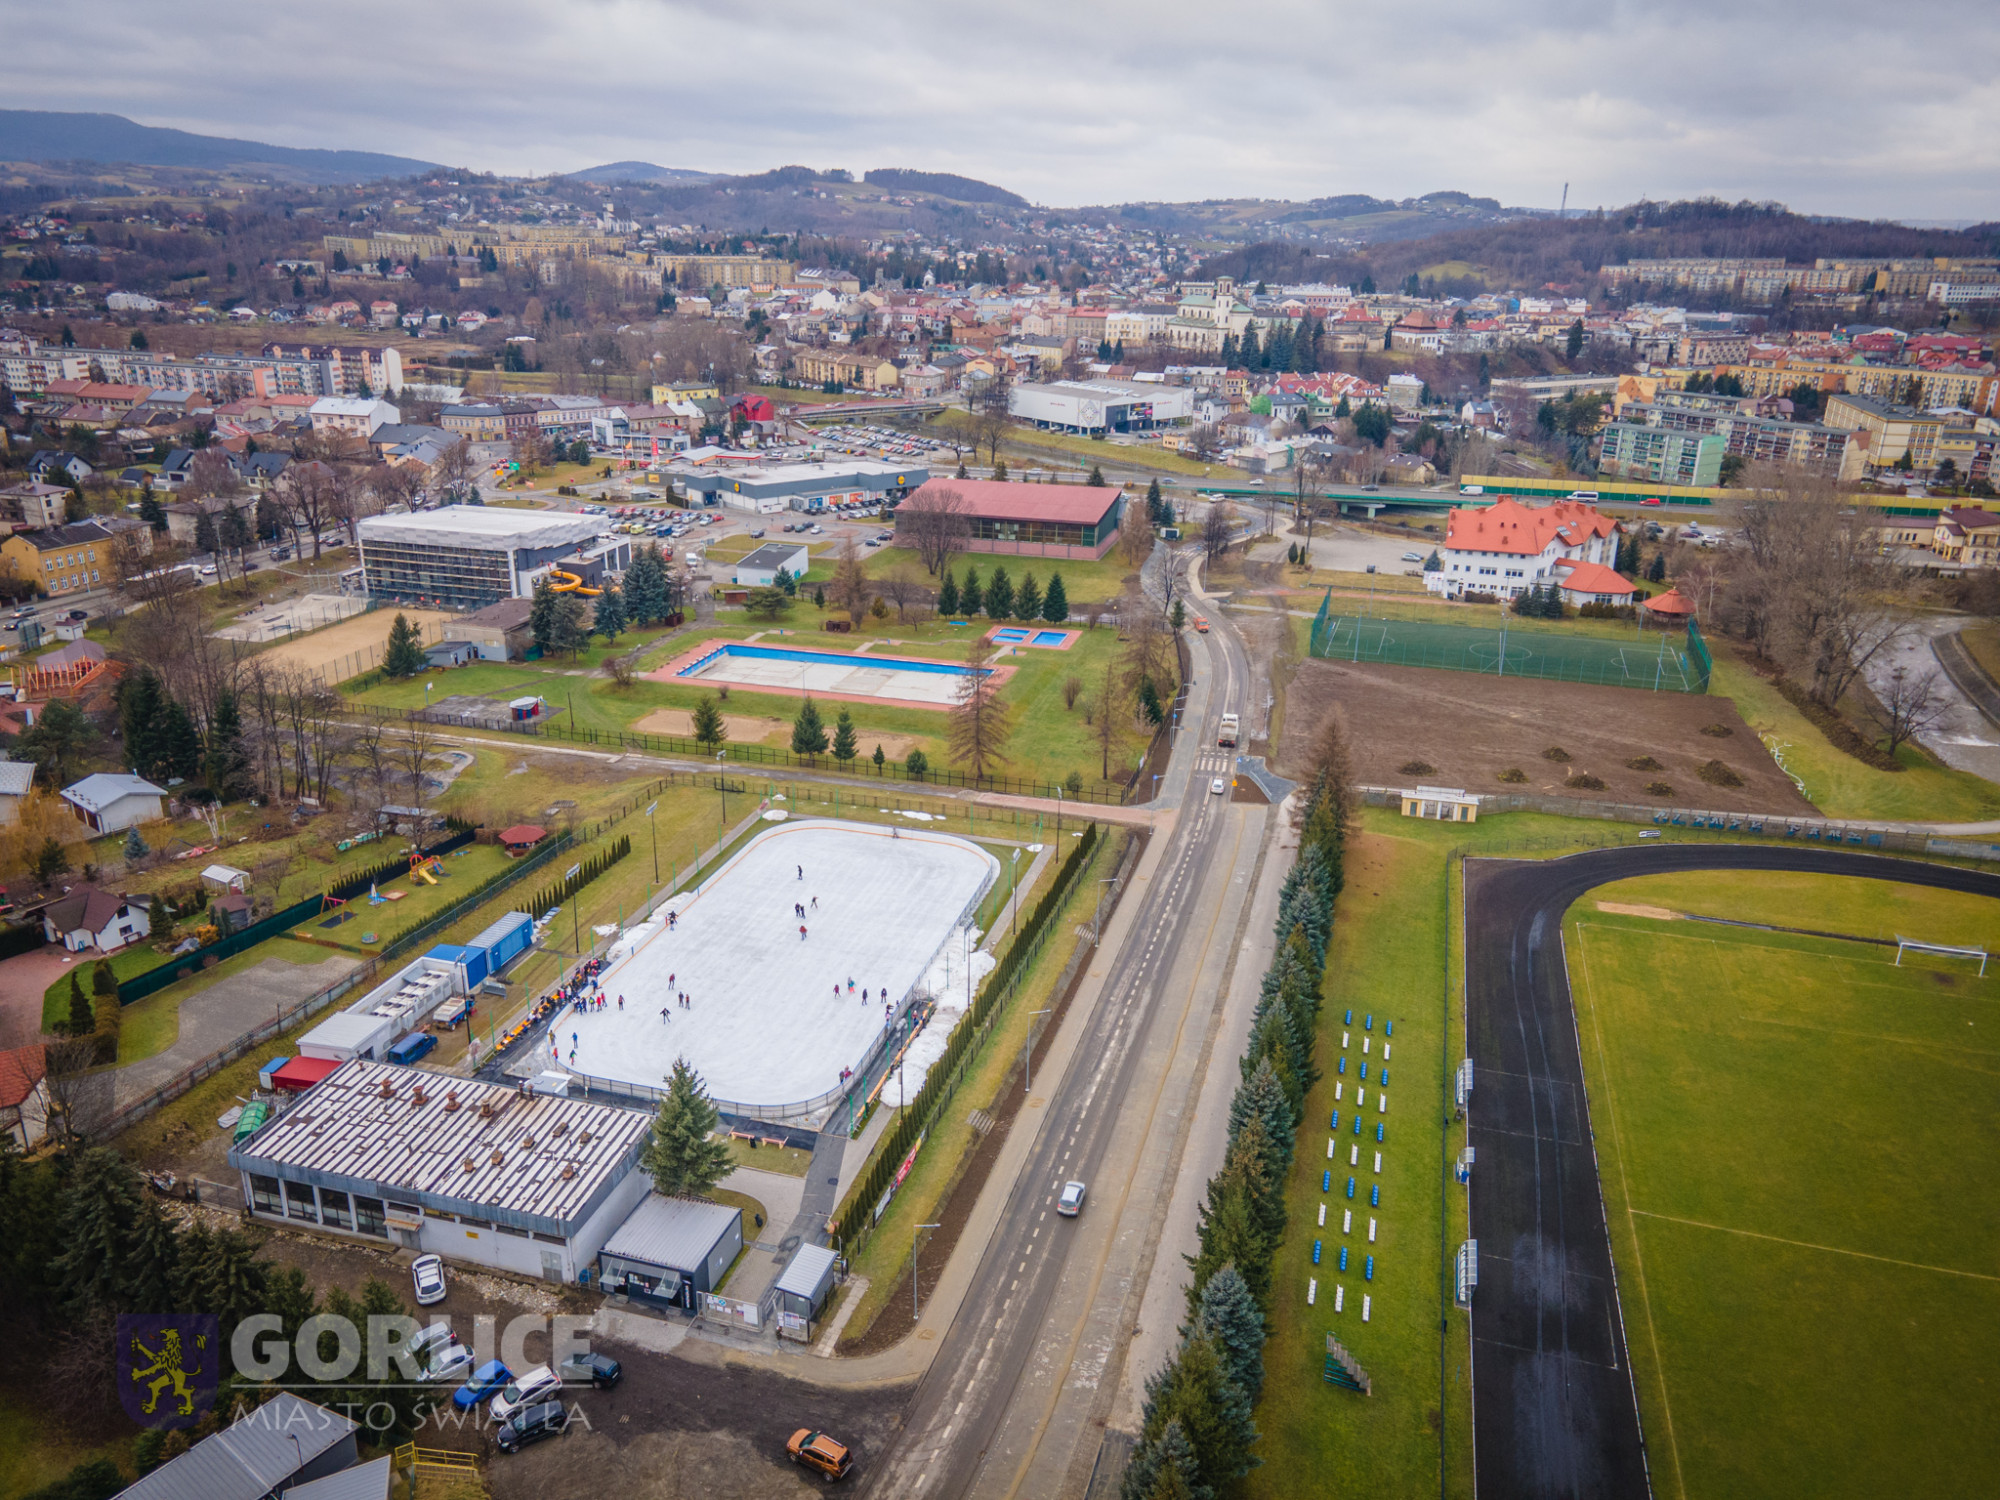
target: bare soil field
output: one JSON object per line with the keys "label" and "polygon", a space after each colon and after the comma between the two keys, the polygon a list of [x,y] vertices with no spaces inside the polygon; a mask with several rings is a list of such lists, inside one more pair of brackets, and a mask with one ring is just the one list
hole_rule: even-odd
{"label": "bare soil field", "polygon": [[426,645],[440,640],[443,626],[455,617],[439,610],[374,610],[305,635],[282,641],[260,654],[259,660],[275,665],[290,664],[340,675],[326,680],[342,680],[379,664],[393,618],[399,612],[418,628]]}
{"label": "bare soil field", "polygon": [[[1338,704],[1347,722],[1357,781],[1399,787],[1421,782],[1483,793],[1522,792],[1733,811],[1810,814],[1813,809],[1775,764],[1730,699],[1382,665],[1308,660],[1291,680],[1279,770],[1294,776],[1326,711]],[[1744,783],[1732,788],[1701,780],[1696,768],[1719,760]],[[1564,784],[1576,774],[1594,775],[1605,783],[1601,791]],[[1527,781],[1511,785],[1498,779],[1509,768],[1525,773]],[[1435,768],[1419,775],[1400,769],[1412,761]],[[1629,763],[1649,756],[1659,767],[1634,770]],[[1550,748],[1561,748],[1568,761],[1544,758]],[[1704,734],[1704,728],[1727,729],[1726,735]],[[1672,790],[1647,791],[1656,782]]]}

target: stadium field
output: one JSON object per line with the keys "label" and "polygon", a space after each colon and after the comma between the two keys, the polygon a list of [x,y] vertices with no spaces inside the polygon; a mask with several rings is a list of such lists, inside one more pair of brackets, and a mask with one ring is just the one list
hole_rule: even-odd
{"label": "stadium field", "polygon": [[1639,878],[1597,888],[1569,911],[1564,938],[1622,1307],[1655,1492],[1663,1497],[1957,1495],[1989,1491],[2000,1452],[2000,1381],[1992,1335],[2000,1322],[2000,963],[1910,954],[1896,967],[1895,934],[1962,945],[2000,936],[2000,903],[1970,896],[1819,876],[1716,873]]}

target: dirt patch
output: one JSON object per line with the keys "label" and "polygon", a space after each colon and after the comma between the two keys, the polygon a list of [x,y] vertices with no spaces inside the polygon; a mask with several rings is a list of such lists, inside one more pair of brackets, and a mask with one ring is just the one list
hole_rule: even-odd
{"label": "dirt patch", "polygon": [[[1696,801],[1717,811],[1812,812],[1811,806],[1769,758],[1757,737],[1724,698],[1398,667],[1312,660],[1302,663],[1291,685],[1279,769],[1294,775],[1329,707],[1340,705],[1351,736],[1356,780],[1368,785],[1402,785],[1399,767],[1415,758],[1439,767],[1433,783],[1495,793],[1505,790],[1500,773],[1519,766],[1528,774],[1523,790],[1612,802],[1654,802],[1643,788],[1660,773],[1630,770],[1630,762],[1647,757],[1692,784],[1700,766],[1713,759],[1715,741],[1702,730],[1720,722],[1733,730],[1731,764],[1743,783],[1737,787],[1702,786]],[[1603,791],[1579,789],[1573,783],[1580,773],[1603,779]],[[1559,734],[1566,761],[1544,759]]]}
{"label": "dirt patch", "polygon": [[[763,744],[778,739],[788,744],[792,724],[779,718],[724,715],[723,720],[731,744]],[[650,712],[630,726],[637,732],[692,738],[694,732],[692,711],[664,708]],[[857,741],[866,755],[872,756],[874,746],[880,744],[886,758],[900,761],[920,742],[916,736],[873,732],[857,722],[856,729]]]}
{"label": "dirt patch", "polygon": [[342,678],[364,672],[379,663],[395,613],[401,612],[420,631],[426,644],[440,639],[439,629],[456,616],[437,611],[408,609],[370,611],[307,635],[292,637],[261,652],[260,660],[273,664],[290,664],[343,674]]}
{"label": "dirt patch", "polygon": [[1679,920],[1681,914],[1666,908],[1640,904],[1628,904],[1598,901],[1595,906],[1600,912],[1661,920]]}

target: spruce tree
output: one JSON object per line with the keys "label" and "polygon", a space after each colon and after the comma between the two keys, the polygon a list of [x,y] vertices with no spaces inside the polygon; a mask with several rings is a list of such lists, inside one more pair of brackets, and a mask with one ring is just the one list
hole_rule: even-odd
{"label": "spruce tree", "polygon": [[113,1149],[95,1146],[77,1155],[61,1200],[60,1218],[62,1250],[53,1268],[66,1310],[74,1320],[86,1319],[97,1313],[134,1309],[127,1297],[132,1244],[143,1197],[136,1171]]}
{"label": "spruce tree", "polygon": [[813,756],[823,753],[828,749],[828,736],[815,702],[807,695],[796,717],[792,730],[790,748],[795,755]]}
{"label": "spruce tree", "polygon": [[128,828],[122,851],[124,857],[128,863],[134,863],[149,854],[151,850],[135,825]]}
{"label": "spruce tree", "polygon": [[848,708],[843,704],[838,715],[831,745],[831,753],[842,769],[846,769],[858,754],[854,726]]}
{"label": "spruce tree", "polygon": [[1199,1465],[1183,1425],[1177,1417],[1168,1422],[1156,1447],[1157,1466],[1151,1485],[1145,1493],[1145,1500],[1205,1500],[1213,1492],[1201,1484]]}
{"label": "spruce tree", "polygon": [[1087,485],[1093,487],[1106,487],[1106,482],[1099,465],[1093,463],[1086,480]]}
{"label": "spruce tree", "polygon": [[1229,1376],[1227,1364],[1213,1335],[1197,1335],[1186,1340],[1153,1404],[1152,1420],[1143,1436],[1158,1445],[1168,1423],[1177,1422],[1183,1427],[1198,1469],[1198,1486],[1218,1494],[1253,1466],[1252,1448],[1257,1438],[1248,1395]]}
{"label": "spruce tree", "polygon": [[995,481],[1006,481],[1009,477],[1004,459],[996,459],[992,469],[991,478]]}
{"label": "spruce tree", "polygon": [[727,728],[714,695],[706,695],[697,702],[692,714],[692,724],[694,739],[708,751],[712,753],[721,747],[727,737]]}
{"label": "spruce tree", "polygon": [[119,689],[120,729],[125,747],[127,764],[135,774],[148,779],[163,779],[159,766],[159,739],[163,693],[160,680],[150,668],[141,667],[125,680]]}
{"label": "spruce tree", "polygon": [[[409,678],[424,670],[427,664],[418,630],[400,611],[394,616],[386,643],[382,669],[387,677],[398,679]],[[536,609],[540,611],[542,596],[548,590],[545,579],[536,589]],[[541,637],[538,629],[535,642],[541,645]]]}
{"label": "spruce tree", "polygon": [[668,579],[665,562],[656,544],[649,544],[637,550],[625,575],[623,593],[626,616],[632,627],[664,622],[670,612]]}
{"label": "spruce tree", "polygon": [[976,568],[969,565],[959,593],[959,615],[970,617],[979,614],[984,607],[984,597]]}
{"label": "spruce tree", "polygon": [[958,614],[960,604],[958,588],[951,570],[947,567],[940,587],[936,605],[939,616],[945,618],[953,617]]}
{"label": "spruce tree", "polygon": [[185,706],[172,698],[165,701],[160,734],[160,765],[170,779],[192,780],[200,776],[202,771],[202,745],[191,715]]}
{"label": "spruce tree", "polygon": [[95,1030],[95,1017],[94,1010],[82,986],[80,972],[73,969],[70,978],[67,1012],[67,1027],[69,1035],[76,1037],[88,1036]]}
{"label": "spruce tree", "polygon": [[588,644],[590,631],[587,611],[583,600],[573,590],[556,594],[551,627],[552,647],[574,659]]}
{"label": "spruce tree", "polygon": [[1263,1381],[1262,1351],[1266,1337],[1265,1320],[1236,1266],[1224,1265],[1209,1280],[1203,1290],[1189,1334],[1213,1336],[1231,1379],[1253,1403],[1259,1396]]}
{"label": "spruce tree", "polygon": [[728,1145],[712,1136],[721,1118],[700,1077],[684,1058],[677,1058],[656,1114],[652,1134],[642,1154],[641,1163],[653,1179],[656,1188],[663,1196],[705,1197],[734,1169]]}
{"label": "spruce tree", "polygon": [[1655,552],[1646,571],[1646,581],[1657,583],[1666,581],[1666,566],[1664,552]]}
{"label": "spruce tree", "polygon": [[886,757],[882,746],[878,743],[875,747],[871,759],[878,775],[882,774],[886,761]]}
{"label": "spruce tree", "polygon": [[[1232,1099],[1227,1136],[1233,1144],[1253,1120],[1261,1122],[1271,1142],[1289,1142],[1297,1125],[1297,1114],[1280,1087],[1270,1056],[1266,1055],[1257,1065],[1251,1077],[1240,1085]],[[1283,1040],[1288,1050],[1291,1043],[1283,1009],[1275,1009],[1267,1015],[1284,1029]]]}
{"label": "spruce tree", "polygon": [[248,797],[255,789],[249,752],[245,746],[238,699],[232,689],[224,687],[219,694],[209,723],[204,773],[209,787],[222,802],[232,802]]}
{"label": "spruce tree", "polygon": [[593,629],[608,642],[616,641],[617,636],[630,628],[623,593],[614,585],[607,585],[596,601],[593,620]]}
{"label": "spruce tree", "polygon": [[1153,478],[1149,483],[1145,498],[1147,518],[1155,526],[1163,524],[1160,519],[1163,501],[1161,487],[1157,478]]}
{"label": "spruce tree", "polygon": [[1042,601],[1042,619],[1052,623],[1062,623],[1068,620],[1070,612],[1065,589],[1060,573],[1053,573]]}
{"label": "spruce tree", "polygon": [[137,1311],[168,1310],[174,1306],[174,1287],[178,1278],[178,1237],[173,1222],[166,1217],[156,1200],[142,1196],[137,1209],[128,1248],[123,1293],[129,1306]]}
{"label": "spruce tree", "polygon": [[1040,618],[1043,605],[1043,597],[1033,573],[1029,572],[1024,577],[1015,597],[1014,616],[1023,621],[1033,621]]}
{"label": "spruce tree", "polygon": [[1011,619],[1013,615],[1013,587],[1003,566],[996,566],[984,593],[985,611],[988,617],[997,621]]}

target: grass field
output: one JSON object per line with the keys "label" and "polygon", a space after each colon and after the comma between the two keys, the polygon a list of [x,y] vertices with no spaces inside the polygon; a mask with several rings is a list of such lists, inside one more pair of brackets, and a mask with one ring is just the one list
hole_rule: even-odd
{"label": "grass field", "polygon": [[1593,1124],[1656,1492],[1664,1497],[1981,1493],[2000,1454],[2000,1386],[1993,1377],[1990,1331],[2000,1324],[2000,1170],[1992,1104],[2000,1057],[2000,970],[1914,956],[1893,968],[1893,951],[1869,944],[1601,912],[1600,900],[1877,936],[1887,928],[1958,939],[2000,932],[1995,902],[1829,878],[1712,873],[1696,877],[1650,877],[1601,887],[1572,910],[1565,927]]}

